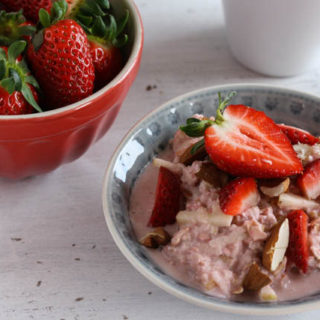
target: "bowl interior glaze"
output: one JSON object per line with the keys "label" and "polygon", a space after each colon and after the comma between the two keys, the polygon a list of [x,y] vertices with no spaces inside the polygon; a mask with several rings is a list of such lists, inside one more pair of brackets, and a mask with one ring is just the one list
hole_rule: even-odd
{"label": "bowl interior glaze", "polygon": [[310,131],[315,134],[320,134],[320,98],[305,93],[277,87],[251,84],[235,84],[226,86],[211,87],[192,92],[174,99],[163,105],[145,117],[134,126],[124,138],[116,150],[110,162],[106,172],[102,197],[105,216],[109,229],[118,247],[135,268],[151,281],[168,292],[189,302],[212,309],[240,314],[255,314],[260,315],[293,313],[320,307],[320,292],[303,298],[289,301],[273,303],[257,303],[238,301],[231,301],[209,296],[195,289],[185,286],[163,272],[148,256],[147,250],[138,243],[132,228],[128,212],[130,197],[132,189],[136,180],[147,165],[151,162],[152,158],[163,150],[179,126],[184,123],[186,119],[196,113],[200,113],[209,116],[214,115],[218,102],[217,92],[221,92],[223,96],[232,89],[238,92],[237,96],[233,98],[232,104],[244,104],[263,111],[278,123],[284,123],[297,126]]}

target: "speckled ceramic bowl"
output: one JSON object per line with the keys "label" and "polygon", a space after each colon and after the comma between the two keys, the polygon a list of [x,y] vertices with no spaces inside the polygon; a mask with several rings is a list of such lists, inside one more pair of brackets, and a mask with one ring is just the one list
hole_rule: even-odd
{"label": "speckled ceramic bowl", "polygon": [[225,93],[235,89],[239,94],[232,100],[234,104],[241,103],[262,110],[276,121],[298,126],[314,133],[320,133],[320,98],[301,92],[270,86],[247,84],[235,84],[226,86],[211,87],[192,92],[172,100],[158,108],[140,121],[132,128],[119,145],[110,162],[106,172],[103,190],[103,208],[108,227],[116,243],[121,251],[134,267],[153,283],[170,293],[189,302],[212,309],[240,314],[255,314],[260,315],[283,314],[305,311],[311,309],[320,308],[320,288],[318,293],[295,300],[275,303],[266,303],[238,302],[209,296],[192,288],[185,286],[163,272],[148,256],[147,250],[136,241],[129,217],[128,210],[132,188],[136,180],[154,156],[163,150],[177,129],[187,118],[196,113],[202,113],[206,115],[214,115],[217,104],[217,92]]}
{"label": "speckled ceramic bowl", "polygon": [[0,116],[0,176],[17,179],[49,172],[63,164],[74,160],[81,156],[91,145],[106,133],[114,121],[139,69],[143,45],[143,27],[141,18],[137,8],[132,0],[110,0],[116,16],[121,16],[126,8],[129,12],[128,30],[129,41],[125,48],[125,53],[128,61],[118,75],[104,87],[90,96],[74,104],[46,112],[15,116]]}

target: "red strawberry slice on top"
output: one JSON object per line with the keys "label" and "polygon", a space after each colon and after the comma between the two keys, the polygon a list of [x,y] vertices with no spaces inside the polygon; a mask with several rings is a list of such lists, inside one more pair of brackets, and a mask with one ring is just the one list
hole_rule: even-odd
{"label": "red strawberry slice on top", "polygon": [[320,159],[318,159],[311,163],[306,166],[304,172],[301,176],[299,176],[297,180],[297,184],[302,193],[309,199],[316,199],[320,194]]}
{"label": "red strawberry slice on top", "polygon": [[180,178],[165,167],[160,167],[159,171],[157,187],[156,192],[156,196],[153,210],[148,225],[152,227],[157,227],[164,226],[168,224],[173,224],[176,220],[176,216],[179,211],[180,207]]}
{"label": "red strawberry slice on top", "polygon": [[188,119],[186,126],[180,127],[184,132],[190,136],[200,136],[204,134],[204,139],[206,150],[213,162],[222,170],[236,176],[249,176],[259,178],[277,178],[284,177],[301,173],[303,169],[301,162],[298,158],[288,138],[275,123],[272,119],[266,116],[265,113],[243,105],[228,105],[222,116],[222,111],[232,97],[228,96],[223,102],[219,96],[220,101],[215,120],[206,120]]}
{"label": "red strawberry slice on top", "polygon": [[289,243],[287,251],[287,256],[302,272],[306,273],[308,270],[308,259],[309,255],[308,240],[308,232],[307,228],[308,224],[308,215],[302,210],[296,210],[290,212],[287,217],[289,221],[289,231],[290,229]]}
{"label": "red strawberry slice on top", "polygon": [[242,177],[243,178],[238,178],[232,181],[220,190],[219,196],[219,200],[220,206],[222,210],[225,214],[231,215],[235,215],[239,214],[248,209],[258,204],[260,199],[259,193],[258,191],[256,182],[254,178],[250,178]]}
{"label": "red strawberry slice on top", "polygon": [[302,129],[287,125],[283,124],[278,124],[278,126],[282,131],[288,137],[292,144],[302,143],[304,144],[313,145],[317,143],[319,143],[319,138],[314,136],[310,133],[309,132]]}

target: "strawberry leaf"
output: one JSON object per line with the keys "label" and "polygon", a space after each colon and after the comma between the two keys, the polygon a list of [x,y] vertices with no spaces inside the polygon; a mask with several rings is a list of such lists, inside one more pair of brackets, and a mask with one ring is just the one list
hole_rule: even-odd
{"label": "strawberry leaf", "polygon": [[96,1],[100,6],[102,8],[106,10],[109,10],[110,8],[110,4],[108,0],[96,0]]}
{"label": "strawberry leaf", "polygon": [[22,36],[26,35],[27,36],[32,36],[36,31],[36,27],[29,25],[31,26],[23,26],[19,27],[18,32],[19,30],[19,35]]}
{"label": "strawberry leaf", "polygon": [[188,118],[186,121],[187,126],[189,124],[195,123],[198,123],[202,120],[195,118],[191,117],[193,118]]}
{"label": "strawberry leaf", "polygon": [[9,47],[8,46],[16,40],[20,40],[25,35],[32,35],[36,30],[34,26],[28,25],[24,25],[26,20],[22,13],[22,9],[18,12],[12,12],[8,13],[4,11],[0,11],[0,45]]}
{"label": "strawberry leaf", "polygon": [[0,60],[0,80],[1,80],[5,77],[6,73],[6,64],[5,60],[1,59],[3,60]]}
{"label": "strawberry leaf", "polygon": [[39,11],[39,20],[42,26],[45,28],[49,27],[51,24],[51,18],[49,14],[45,9],[41,8]]}
{"label": "strawberry leaf", "polygon": [[194,144],[190,151],[191,156],[192,155],[194,154],[205,145],[205,143],[204,139],[201,139],[201,140]]}
{"label": "strawberry leaf", "polygon": [[33,76],[30,75],[26,76],[25,81],[27,83],[28,83],[34,87],[39,91],[40,89],[39,85],[37,81]]}
{"label": "strawberry leaf", "polygon": [[9,68],[9,76],[13,79],[15,87],[15,91],[21,91],[22,85],[22,81],[18,73],[15,69],[11,68]]}
{"label": "strawberry leaf", "polygon": [[10,45],[10,46],[8,49],[8,59],[9,63],[15,63],[15,61],[20,54],[25,50],[26,46],[26,41],[25,41],[19,40],[21,41],[16,41]]}
{"label": "strawberry leaf", "polygon": [[21,70],[23,74],[27,74],[31,72],[30,71],[27,64],[25,59],[23,59],[17,64],[20,69]]}
{"label": "strawberry leaf", "polygon": [[94,17],[90,16],[78,14],[77,17],[78,20],[77,21],[84,25],[88,27],[92,24],[93,18]]}
{"label": "strawberry leaf", "polygon": [[120,37],[116,38],[112,41],[113,46],[118,47],[116,48],[120,48],[124,46],[128,41],[128,35],[126,34],[121,35]]}
{"label": "strawberry leaf", "polygon": [[187,121],[187,124],[184,126],[180,126],[180,130],[181,130],[189,136],[192,137],[199,137],[204,135],[206,129],[214,123],[214,121],[210,120],[206,120],[196,121],[190,120],[193,118],[189,118]]}
{"label": "strawberry leaf", "polygon": [[128,22],[129,16],[129,11],[127,10],[125,10],[125,14],[122,18],[118,24],[118,28],[117,30],[116,37],[118,37],[123,31]]}
{"label": "strawberry leaf", "polygon": [[112,42],[115,37],[116,37],[117,29],[117,24],[115,18],[114,19],[113,15],[109,15],[109,26],[107,27],[108,31],[108,34],[107,39]]}
{"label": "strawberry leaf", "polygon": [[7,59],[7,55],[4,49],[2,48],[0,48],[0,59],[2,59],[6,60]]}
{"label": "strawberry leaf", "polygon": [[232,99],[237,93],[234,91],[227,93],[226,97],[222,100],[221,94],[222,93],[218,92],[219,105],[216,114],[215,123],[217,124],[221,124],[224,120],[222,114],[222,113],[225,108],[230,102]]}
{"label": "strawberry leaf", "polygon": [[41,30],[37,33],[36,33],[32,40],[32,43],[34,47],[35,51],[38,51],[43,43],[44,39],[44,30]]}
{"label": "strawberry leaf", "polygon": [[90,14],[96,16],[104,16],[105,14],[105,13],[95,1],[91,1],[87,0],[84,5],[80,8],[80,11],[86,14]]}
{"label": "strawberry leaf", "polygon": [[51,24],[53,24],[60,20],[63,16],[63,10],[60,6],[58,2],[55,2],[53,5],[51,12],[51,16],[52,20]]}
{"label": "strawberry leaf", "polygon": [[13,79],[11,78],[6,78],[1,81],[1,86],[10,94],[12,94],[15,90],[15,84]]}
{"label": "strawberry leaf", "polygon": [[39,112],[42,112],[42,110],[35,100],[31,90],[28,84],[24,83],[22,86],[22,88],[21,92],[24,97],[29,104],[33,106],[33,108]]}
{"label": "strawberry leaf", "polygon": [[107,30],[106,26],[101,17],[99,15],[95,20],[92,29],[92,33],[99,37],[103,37],[105,34]]}

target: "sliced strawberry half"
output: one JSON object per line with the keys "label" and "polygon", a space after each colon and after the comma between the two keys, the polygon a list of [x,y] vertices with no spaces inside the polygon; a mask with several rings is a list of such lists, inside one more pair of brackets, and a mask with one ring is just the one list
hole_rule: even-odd
{"label": "sliced strawberry half", "polygon": [[308,259],[309,255],[308,240],[308,232],[307,228],[308,224],[308,215],[302,210],[296,210],[290,212],[287,217],[289,221],[289,231],[290,229],[289,243],[287,251],[287,255],[290,260],[305,274],[308,270]]}
{"label": "sliced strawberry half", "polygon": [[181,129],[190,136],[199,136],[204,135],[204,139],[206,150],[213,162],[222,170],[236,176],[249,176],[259,178],[275,178],[284,177],[301,173],[303,169],[301,161],[298,158],[288,138],[274,122],[271,118],[267,117],[265,113],[243,105],[228,105],[222,116],[222,111],[230,100],[233,95],[229,95],[223,102],[219,94],[219,105],[215,120],[210,120],[187,119],[187,126],[182,126]]}
{"label": "sliced strawberry half", "polygon": [[313,162],[308,164],[305,168],[304,173],[300,176],[299,176],[297,180],[297,184],[300,190],[303,194],[305,196],[309,199],[316,199],[320,194],[320,159],[318,159]]}
{"label": "sliced strawberry half", "polygon": [[278,126],[282,131],[288,137],[292,144],[302,143],[304,144],[313,145],[317,143],[319,143],[319,138],[316,137],[307,131],[304,130],[296,127],[283,124],[278,124]]}
{"label": "sliced strawberry half", "polygon": [[159,171],[155,202],[152,213],[148,225],[152,227],[158,227],[163,226],[174,223],[176,220],[176,216],[179,211],[180,207],[180,180],[178,176],[166,168],[164,167],[160,167]]}
{"label": "sliced strawberry half", "polygon": [[235,215],[239,214],[248,209],[258,204],[260,199],[259,193],[258,191],[256,182],[254,178],[241,177],[234,180],[229,183],[224,187],[220,190],[219,197],[219,203],[222,210],[225,214],[231,215]]}

